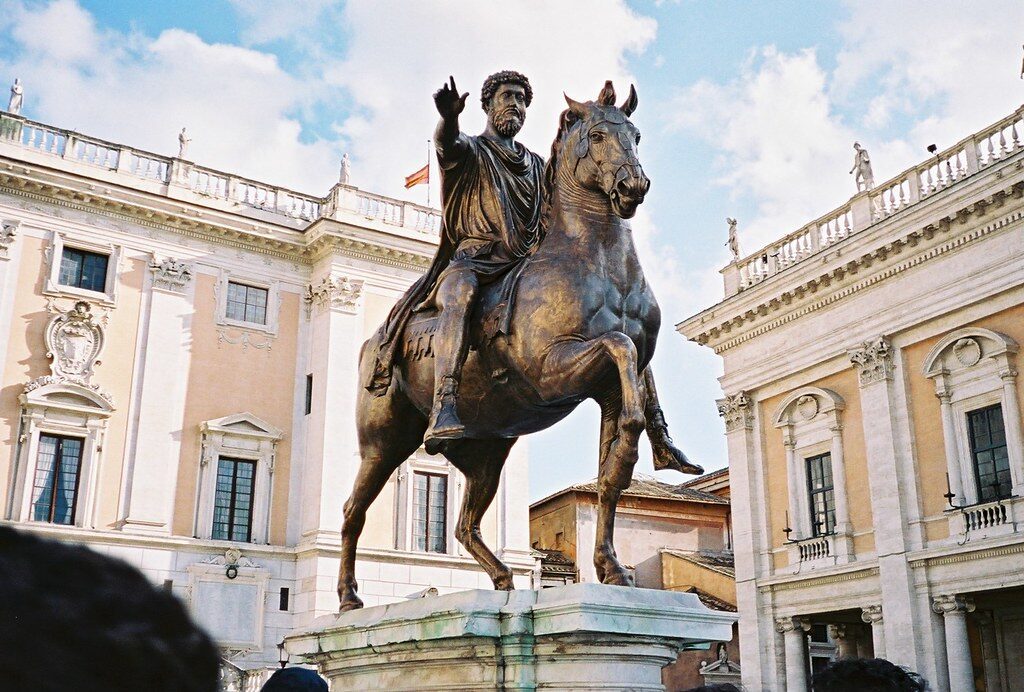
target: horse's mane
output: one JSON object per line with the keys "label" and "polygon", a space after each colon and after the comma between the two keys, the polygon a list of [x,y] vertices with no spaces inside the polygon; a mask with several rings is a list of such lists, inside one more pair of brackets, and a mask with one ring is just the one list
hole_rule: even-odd
{"label": "horse's mane", "polygon": [[545,164],[541,192],[540,236],[541,240],[546,233],[552,214],[552,202],[557,174],[558,161],[563,145],[563,140],[572,124],[569,117],[570,112],[567,108],[560,114],[558,130],[552,143],[549,157]]}

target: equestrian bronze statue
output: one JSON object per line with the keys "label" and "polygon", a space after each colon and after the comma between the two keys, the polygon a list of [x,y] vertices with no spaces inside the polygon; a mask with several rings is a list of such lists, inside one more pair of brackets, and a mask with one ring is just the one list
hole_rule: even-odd
{"label": "equestrian bronze statue", "polygon": [[[530,208],[533,155],[496,127],[490,104],[488,129],[476,139],[453,133],[452,101],[466,102],[452,82],[434,96],[442,117],[435,136],[443,177],[444,226],[438,257],[425,278],[413,286],[361,352],[357,423],[362,462],[345,508],[338,589],[341,611],[362,607],[355,578],[356,548],[367,510],[396,468],[423,444],[429,427],[454,426],[431,442],[466,477],[466,491],[455,534],[500,590],[513,589],[512,573],[481,540],[480,520],[494,498],[505,459],[518,437],[552,426],[589,398],[600,405],[599,509],[594,561],[599,580],[606,584],[632,585],[633,579],[616,557],[613,542],[614,515],[621,491],[630,485],[640,434],[645,429],[652,445],[655,468],[698,474],[703,471],[673,445],[659,403],[650,364],[661,322],[660,309],[638,261],[629,222],[651,185],[638,160],[639,131],[628,119],[638,105],[635,89],[619,107],[609,81],[594,102],[579,103],[568,97],[541,181],[537,208]],[[464,239],[482,231],[491,246],[483,262],[503,265],[490,276],[471,261],[446,275],[460,277],[450,294],[439,298],[446,268],[480,255],[462,251]],[[463,328],[462,343],[440,332],[454,324]],[[453,417],[440,416],[447,393],[457,409]],[[474,194],[492,205],[485,209],[468,202]],[[445,316],[453,301],[467,310],[468,320],[457,310]],[[464,156],[474,157],[465,169],[453,162]],[[456,379],[457,393],[447,387],[446,376]],[[451,225],[477,223],[476,232]],[[530,92],[521,85],[523,112]],[[451,371],[453,359],[462,356],[466,362]],[[467,283],[473,299],[463,298]]]}

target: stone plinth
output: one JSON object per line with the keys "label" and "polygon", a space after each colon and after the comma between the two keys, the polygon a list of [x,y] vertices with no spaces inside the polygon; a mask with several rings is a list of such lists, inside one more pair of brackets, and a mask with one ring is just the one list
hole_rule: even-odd
{"label": "stone plinth", "polygon": [[692,594],[591,584],[574,584],[545,590],[504,592],[477,590],[419,599],[318,618],[307,631],[286,637],[285,646],[289,654],[315,664],[336,690],[501,690],[567,689],[662,690],[661,668],[674,661],[680,650],[708,648],[709,642],[730,640],[736,615],[708,609]]}

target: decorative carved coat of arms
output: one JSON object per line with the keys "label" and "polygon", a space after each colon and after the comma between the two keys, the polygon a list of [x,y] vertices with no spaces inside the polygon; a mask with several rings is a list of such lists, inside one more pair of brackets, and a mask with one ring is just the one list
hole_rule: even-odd
{"label": "decorative carved coat of arms", "polygon": [[53,375],[71,380],[87,383],[91,377],[104,343],[104,332],[94,319],[90,304],[85,301],[78,301],[71,310],[57,315],[49,323],[45,332],[45,341],[48,358],[52,359],[51,367]]}

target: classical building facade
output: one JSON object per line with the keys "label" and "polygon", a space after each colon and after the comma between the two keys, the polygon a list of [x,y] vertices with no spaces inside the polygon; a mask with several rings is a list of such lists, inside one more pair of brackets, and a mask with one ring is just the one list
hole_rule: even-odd
{"label": "classical building facade", "polygon": [[[354,421],[359,347],[433,255],[439,227],[438,212],[338,183],[324,198],[308,195],[0,113],[0,425],[3,520],[50,537],[81,542],[99,551],[124,558],[186,601],[235,664],[245,669],[277,663],[277,644],[287,632],[337,608],[335,588],[343,505],[359,462]],[[356,570],[368,606],[422,594],[492,586],[453,536],[463,483],[441,458],[420,451],[397,470],[369,515]],[[494,506],[483,522],[484,539],[515,569],[517,583],[527,586],[534,563],[528,547],[527,456],[523,447],[513,451]]]}
{"label": "classical building facade", "polygon": [[1024,471],[1019,344],[1024,337],[1024,107],[878,186],[858,193],[843,206],[723,269],[726,299],[677,325],[680,334],[712,349],[724,359],[723,398],[718,403],[728,442],[744,684],[751,690],[807,690],[808,630],[825,629],[840,656],[881,656],[921,673],[935,690],[1014,690],[1024,678]]}

